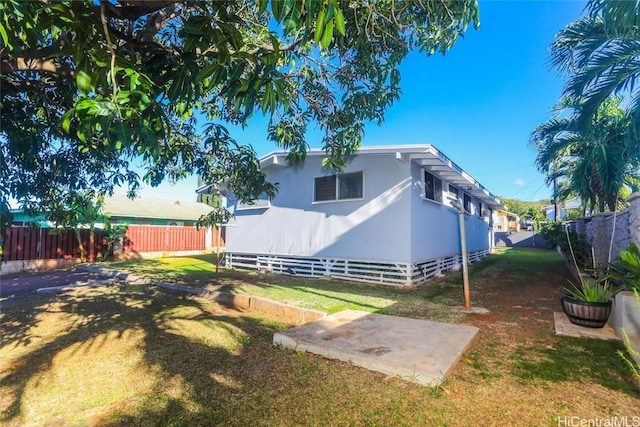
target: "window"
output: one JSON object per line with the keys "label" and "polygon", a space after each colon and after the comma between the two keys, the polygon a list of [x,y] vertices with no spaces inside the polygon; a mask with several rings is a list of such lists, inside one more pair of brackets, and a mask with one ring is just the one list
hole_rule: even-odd
{"label": "window", "polygon": [[439,202],[442,202],[442,181],[430,173],[424,170],[424,174],[425,192],[424,197],[427,199]]}
{"label": "window", "polygon": [[314,178],[314,202],[357,199],[363,198],[363,171],[319,177]]}
{"label": "window", "polygon": [[471,211],[471,198],[468,194],[464,194],[463,201],[464,210],[470,213]]}
{"label": "window", "polygon": [[264,209],[270,207],[270,201],[266,193],[261,193],[258,198],[254,200],[249,203],[243,203],[238,200],[236,207],[237,210],[258,209]]}
{"label": "window", "polygon": [[339,187],[339,199],[358,199],[363,197],[363,189],[362,172],[354,172],[356,173],[341,174],[338,179]]}
{"label": "window", "polygon": [[477,215],[481,217],[482,217],[483,213],[483,206],[481,202],[479,200],[478,205],[478,210]]}
{"label": "window", "polygon": [[458,199],[460,196],[460,190],[456,187],[450,184],[449,185],[449,192],[452,198]]}

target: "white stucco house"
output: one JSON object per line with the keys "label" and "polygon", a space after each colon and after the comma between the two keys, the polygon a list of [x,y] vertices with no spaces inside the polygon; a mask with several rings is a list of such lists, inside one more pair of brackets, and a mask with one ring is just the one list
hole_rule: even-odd
{"label": "white stucco house", "polygon": [[[576,197],[561,202],[559,205],[559,214],[558,219],[565,219],[568,215],[568,211],[572,209],[580,209],[582,206],[582,201],[580,197]],[[551,220],[555,220],[555,205],[551,204],[543,207],[542,209],[544,214],[547,219]]]}
{"label": "white stucco house", "polygon": [[[298,166],[290,165],[286,159],[287,152],[273,152],[260,159],[262,169],[270,182],[279,183],[279,191],[275,198],[258,200],[253,204],[240,204],[230,192],[226,194],[227,205],[234,215],[226,230],[226,260],[229,267],[261,269],[280,273],[317,277],[328,276],[350,280],[395,285],[420,284],[437,273],[461,266],[461,250],[459,212],[454,206],[457,200],[463,208],[467,247],[470,263],[490,253],[493,245],[493,224],[497,209],[506,209],[490,192],[431,144],[362,147],[339,174],[322,168],[323,151],[310,150],[304,163]],[[206,192],[214,187],[219,190],[220,184],[203,186],[197,191]]]}

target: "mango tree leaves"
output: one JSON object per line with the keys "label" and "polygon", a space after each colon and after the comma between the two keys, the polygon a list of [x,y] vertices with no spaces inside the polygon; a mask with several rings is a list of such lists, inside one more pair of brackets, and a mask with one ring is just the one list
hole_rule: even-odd
{"label": "mango tree leaves", "polygon": [[[25,205],[43,204],[64,194],[89,189],[98,193],[111,193],[115,184],[127,184],[132,192],[145,180],[152,184],[194,173],[213,179],[232,181],[241,197],[250,199],[276,190],[262,176],[253,149],[238,145],[218,127],[226,122],[246,125],[256,111],[270,118],[268,137],[276,144],[290,151],[290,160],[303,161],[307,147],[305,131],[312,122],[324,132],[325,166],[338,169],[360,145],[366,121],[383,121],[385,112],[400,96],[398,67],[411,49],[445,53],[470,24],[479,25],[477,1],[413,0],[404,1],[332,0],[220,0],[213,2],[188,2],[165,0],[142,2],[71,0],[56,2],[7,0],[0,4],[1,113],[0,148],[4,161],[0,179],[8,184],[0,188],[0,201],[15,196]],[[206,131],[195,127],[194,114],[198,111],[217,124]],[[130,165],[141,163],[146,170],[140,178]]]}

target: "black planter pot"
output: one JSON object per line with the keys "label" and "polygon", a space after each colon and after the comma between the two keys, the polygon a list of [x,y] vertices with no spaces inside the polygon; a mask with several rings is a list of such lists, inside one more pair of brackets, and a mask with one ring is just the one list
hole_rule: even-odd
{"label": "black planter pot", "polygon": [[574,299],[563,294],[561,301],[564,313],[566,314],[571,323],[581,326],[593,328],[601,328],[605,326],[610,316],[612,305],[612,300],[604,303],[590,302],[586,302]]}

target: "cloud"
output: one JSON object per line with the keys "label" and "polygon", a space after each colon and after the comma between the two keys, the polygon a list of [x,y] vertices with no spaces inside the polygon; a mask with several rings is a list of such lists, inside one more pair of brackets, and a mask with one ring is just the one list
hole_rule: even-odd
{"label": "cloud", "polygon": [[527,185],[526,181],[520,178],[519,178],[514,181],[514,183],[515,185],[521,187]]}

